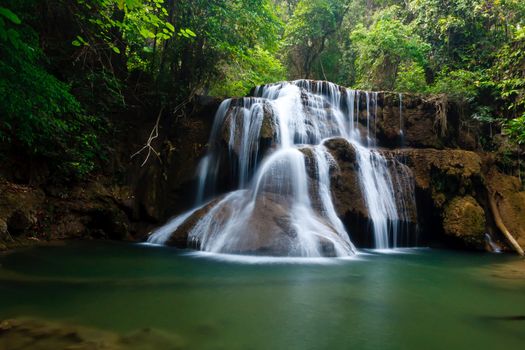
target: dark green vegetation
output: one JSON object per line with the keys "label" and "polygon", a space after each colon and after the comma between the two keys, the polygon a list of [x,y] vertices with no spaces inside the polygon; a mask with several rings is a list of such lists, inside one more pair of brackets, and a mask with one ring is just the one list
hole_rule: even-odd
{"label": "dark green vegetation", "polygon": [[[55,179],[74,179],[83,177],[104,165],[109,146],[107,142],[118,129],[117,117],[137,108],[149,110],[153,124],[159,111],[170,111],[193,100],[196,95],[228,96],[246,94],[254,85],[286,79],[305,78],[329,80],[342,85],[363,89],[431,93],[438,104],[451,100],[462,105],[465,126],[485,129],[488,136],[480,141],[485,151],[497,148],[491,137],[502,129],[516,145],[525,143],[525,2],[518,0],[167,0],[16,0],[6,0],[0,8],[0,157],[7,158],[15,154],[35,162],[46,162]],[[519,152],[509,151],[509,165]]]}
{"label": "dark green vegetation", "polygon": [[[514,257],[432,250],[410,250],[405,254],[380,254],[362,255],[356,260],[327,260],[303,262],[239,263],[195,257],[181,250],[133,245],[83,242],[58,246],[34,247],[0,257],[0,320],[0,349],[183,349],[501,349],[521,349],[525,337],[523,332],[525,309],[523,300],[524,262]],[[14,319],[22,314],[40,321]]]}

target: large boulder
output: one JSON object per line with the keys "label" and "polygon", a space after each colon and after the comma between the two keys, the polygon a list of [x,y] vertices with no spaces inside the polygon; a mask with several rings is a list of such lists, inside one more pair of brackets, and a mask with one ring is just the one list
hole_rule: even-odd
{"label": "large boulder", "polygon": [[197,210],[193,213],[177,227],[175,231],[171,234],[165,244],[171,246],[182,248],[190,247],[193,248],[198,248],[198,244],[201,242],[192,242],[188,240],[188,236],[194,226],[223,198],[220,197],[211,201]]}
{"label": "large boulder", "polygon": [[[188,217],[170,236],[166,244],[182,248],[189,247],[223,253],[280,256],[301,256],[305,254],[305,246],[295,225],[303,225],[298,222],[299,218],[292,219],[292,204],[289,197],[273,193],[265,192],[258,194],[256,202],[251,202],[251,192],[243,190],[228,195],[212,201]],[[316,248],[319,254],[325,256],[336,256],[336,250],[334,244],[345,244],[331,227],[330,223],[313,211],[307,214],[315,216],[315,220],[325,232],[323,237],[315,236]],[[313,218],[304,218],[311,223]]]}
{"label": "large boulder", "polygon": [[459,239],[469,247],[480,249],[484,247],[485,241],[486,224],[485,217],[485,213],[483,209],[473,197],[468,195],[463,197],[456,197],[449,202],[446,207],[443,214],[443,228],[445,234]]}

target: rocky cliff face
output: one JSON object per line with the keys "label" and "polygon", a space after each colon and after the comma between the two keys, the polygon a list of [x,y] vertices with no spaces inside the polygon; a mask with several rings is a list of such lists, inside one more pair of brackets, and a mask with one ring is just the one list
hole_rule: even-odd
{"label": "rocky cliff face", "polygon": [[[151,117],[136,120],[134,125],[117,142],[112,166],[109,173],[81,184],[59,189],[39,186],[18,185],[2,180],[0,186],[0,249],[38,240],[70,238],[100,238],[142,240],[150,230],[166,221],[169,217],[192,207],[196,188],[196,171],[198,163],[205,153],[214,115],[220,101],[211,99],[202,99],[183,117],[176,118],[167,111],[161,120],[158,136],[151,145],[160,152],[158,158],[153,156],[142,167],[143,153],[129,161],[129,156],[141,147],[146,140],[154,121]],[[525,248],[525,193],[518,178],[503,174],[496,156],[479,151],[477,134],[463,127],[458,107],[431,97],[379,92],[375,122],[372,128],[381,151],[389,160],[391,171],[395,171],[396,167],[407,167],[415,180],[415,193],[417,208],[408,208],[407,225],[419,233],[419,244],[443,245],[473,249],[494,249],[494,244],[503,249],[511,249],[496,222],[489,201],[495,202],[504,226],[513,234],[520,245]],[[349,232],[367,232],[368,214],[358,183],[355,153],[345,140],[333,139],[326,143],[327,148],[339,165],[337,171],[331,171],[332,194],[336,210]],[[187,245],[187,233],[182,230],[172,237],[171,244],[182,246]],[[273,134],[272,125],[266,123],[261,135],[263,139],[270,140]],[[231,187],[232,179],[222,178],[223,192]],[[360,245],[366,245],[366,233],[354,238]],[[487,235],[492,238],[492,245],[487,245]],[[272,147],[267,142],[260,147]]]}
{"label": "rocky cliff face", "polygon": [[193,205],[194,175],[199,160],[205,149],[214,114],[220,100],[202,98],[181,113],[174,114],[167,110],[160,116],[159,135],[151,144],[159,153],[159,158],[152,154],[145,166],[141,166],[147,153],[142,153],[130,160],[130,156],[144,145],[155,123],[155,116],[148,110],[132,111],[120,118],[108,163],[98,174],[80,183],[58,184],[43,172],[38,176],[24,176],[17,167],[0,167],[0,250],[57,239],[107,239],[140,241],[153,228],[164,222],[168,217]]}

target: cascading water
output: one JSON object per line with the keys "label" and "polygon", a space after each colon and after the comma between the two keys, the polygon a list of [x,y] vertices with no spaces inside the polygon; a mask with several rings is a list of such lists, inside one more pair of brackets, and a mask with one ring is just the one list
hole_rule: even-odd
{"label": "cascading water", "polygon": [[[189,244],[202,250],[219,253],[245,253],[302,256],[346,256],[354,254],[356,250],[345,227],[337,214],[331,194],[330,173],[339,166],[324,144],[328,138],[344,138],[355,151],[360,186],[369,216],[375,247],[382,249],[394,247],[398,244],[398,227],[407,217],[406,211],[408,198],[396,196],[393,186],[403,186],[412,180],[409,174],[391,176],[393,160],[387,160],[375,146],[378,94],[345,89],[329,82],[299,80],[256,87],[253,97],[225,100],[218,109],[211,134],[208,152],[201,162],[198,171],[197,206],[207,208],[198,218],[188,234]],[[149,242],[161,243],[170,238],[166,231],[174,231],[194,213],[190,212],[173,220],[150,236]],[[226,172],[236,190],[213,200],[217,186],[223,184],[219,177]],[[366,103],[363,116],[361,102]]]}

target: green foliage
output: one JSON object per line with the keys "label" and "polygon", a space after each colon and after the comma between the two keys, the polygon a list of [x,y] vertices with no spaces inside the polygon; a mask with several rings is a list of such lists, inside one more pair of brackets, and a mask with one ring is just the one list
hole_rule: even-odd
{"label": "green foliage", "polygon": [[401,92],[405,92],[422,93],[428,91],[428,86],[426,82],[425,72],[423,67],[419,64],[415,62],[404,62],[399,65],[398,76],[395,85],[395,90]]}
{"label": "green foliage", "polygon": [[290,75],[294,77],[309,78],[313,71],[314,66],[327,46],[340,25],[347,8],[344,1],[338,0],[301,0],[297,4],[287,25],[284,36],[284,46],[285,54],[290,66]]}
{"label": "green foliage", "polygon": [[435,94],[447,94],[449,98],[457,102],[465,104],[473,102],[478,95],[478,88],[481,79],[480,75],[474,72],[463,70],[457,70],[451,71],[443,70],[438,76],[433,86],[428,91]]}
{"label": "green foliage", "polygon": [[248,50],[247,54],[240,58],[236,65],[229,64],[224,67],[224,80],[218,83],[214,84],[210,92],[211,95],[220,96],[244,96],[255,86],[283,80],[285,79],[285,70],[280,61],[268,51],[256,46],[254,49]]}
{"label": "green foliage", "polygon": [[253,86],[290,78],[327,79],[343,85],[366,89],[443,94],[460,103],[473,124],[486,123],[490,127],[498,121],[514,142],[524,143],[525,86],[525,1],[519,0],[145,0],[8,0],[0,9],[0,113],[0,139],[12,149],[20,149],[28,155],[47,157],[52,165],[68,176],[89,173],[102,151],[100,143],[104,125],[109,125],[114,115],[126,114],[130,106],[157,106],[176,105],[198,94],[227,95],[245,95]]}
{"label": "green foliage", "polygon": [[[266,74],[273,75],[274,62],[270,63],[270,72],[266,73],[258,67],[259,63],[249,56],[253,54],[261,56],[262,63],[272,61],[269,57],[274,56],[279,46],[279,39],[282,23],[277,16],[270,0],[252,0],[234,1],[182,0],[172,2],[168,9],[170,22],[174,24],[175,32],[180,34],[169,39],[164,46],[158,62],[158,83],[163,89],[179,96],[192,96],[197,93],[202,93],[210,90],[215,93],[222,93],[226,91],[234,91],[238,92],[246,90],[245,85],[252,81],[264,81]],[[262,74],[256,78],[253,73]]]}
{"label": "green foliage", "polygon": [[525,144],[525,114],[520,117],[509,120],[505,122],[504,127],[505,133],[516,143],[521,145]]}
{"label": "green foliage", "polygon": [[395,86],[401,64],[405,70],[409,67],[416,67],[420,68],[426,65],[426,54],[430,48],[415,32],[413,27],[405,24],[397,18],[398,7],[391,7],[377,13],[373,24],[368,28],[361,24],[352,31],[351,38],[357,54],[356,64],[358,80],[358,86],[365,89],[372,89],[381,90],[385,89],[392,90]]}
{"label": "green foliage", "polygon": [[[38,46],[38,36],[29,28],[22,26],[20,18],[7,8],[0,7],[0,77],[0,94],[2,98],[0,102],[0,139],[16,147],[18,152],[33,156],[43,156],[65,164],[63,170],[81,175],[93,167],[98,144],[91,127],[92,119],[84,114],[80,104],[70,92],[68,86],[46,71],[42,62],[44,58]],[[73,166],[74,163],[82,164],[83,168]]]}
{"label": "green foliage", "polygon": [[[166,20],[168,13],[164,6],[164,0],[98,0],[94,1],[76,0],[83,10],[76,13],[81,23],[85,22],[94,26],[94,30],[85,25],[81,29],[90,37],[86,41],[79,35],[72,43],[76,46],[85,46],[96,45],[100,42],[104,42],[108,48],[118,54],[122,53],[118,47],[125,43],[133,43],[133,49],[137,46],[148,47],[149,40],[153,39],[161,41],[172,37],[175,30],[174,26]],[[193,32],[189,31],[182,34],[188,35]]]}
{"label": "green foliage", "polygon": [[327,0],[322,0],[304,1],[298,3],[287,27],[285,36],[287,45],[308,45],[312,46],[314,41],[316,41],[323,37],[328,32],[333,32],[336,28],[336,11],[334,11],[334,2]]}

